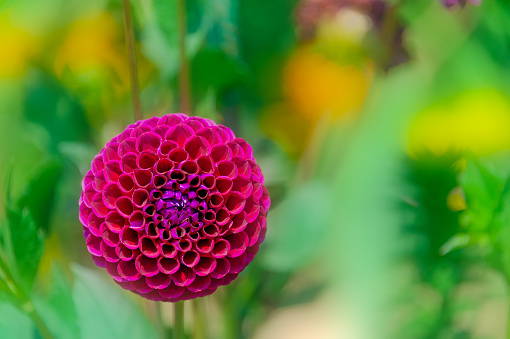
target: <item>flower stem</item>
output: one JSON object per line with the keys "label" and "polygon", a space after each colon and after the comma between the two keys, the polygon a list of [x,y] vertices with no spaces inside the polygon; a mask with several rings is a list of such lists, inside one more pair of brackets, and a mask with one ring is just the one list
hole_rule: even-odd
{"label": "flower stem", "polygon": [[137,64],[135,47],[135,43],[132,19],[130,4],[130,0],[122,0],[123,7],[124,25],[125,37],[127,48],[129,60],[130,70],[131,90],[132,100],[134,119],[135,121],[143,119],[140,101],[140,95],[138,79]]}
{"label": "flower stem", "polygon": [[202,308],[204,305],[204,300],[192,299],[193,318],[194,322],[193,331],[193,339],[206,339],[205,318],[204,313]]}
{"label": "flower stem", "polygon": [[176,339],[183,339],[185,338],[184,333],[184,304],[183,300],[178,302],[174,303],[174,334],[173,338]]}
{"label": "flower stem", "polygon": [[189,114],[191,109],[191,96],[190,91],[189,68],[188,62],[186,54],[186,48],[185,43],[187,31],[186,8],[186,4],[185,0],[178,0],[178,9],[177,13],[178,17],[179,49],[181,62],[180,67],[179,79],[180,107],[181,112],[184,113]]}
{"label": "flower stem", "polygon": [[54,338],[47,327],[44,323],[35,309],[31,301],[27,301],[22,307],[25,312],[30,316],[36,327],[39,333],[43,339],[52,339]]}

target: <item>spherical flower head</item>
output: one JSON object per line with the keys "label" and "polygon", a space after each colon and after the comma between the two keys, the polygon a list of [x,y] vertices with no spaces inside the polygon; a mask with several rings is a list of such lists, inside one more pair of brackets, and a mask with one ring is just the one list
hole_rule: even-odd
{"label": "spherical flower head", "polygon": [[261,171],[253,156],[252,147],[244,140],[236,137],[230,129],[207,119],[179,114],[170,114],[136,122],[109,141],[94,159],[82,182],[82,192],[79,204],[80,215],[87,247],[97,265],[105,268],[119,285],[148,299],[173,302],[209,295],[220,286],[230,283],[252,260],[265,236],[267,212],[271,203]]}

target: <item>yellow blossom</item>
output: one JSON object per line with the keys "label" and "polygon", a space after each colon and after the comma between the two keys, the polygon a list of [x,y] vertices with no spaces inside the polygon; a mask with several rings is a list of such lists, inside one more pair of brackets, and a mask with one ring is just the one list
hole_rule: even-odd
{"label": "yellow blossom", "polygon": [[288,63],[284,71],[284,91],[291,105],[296,111],[309,118],[319,117],[328,111],[333,117],[337,117],[356,112],[360,110],[365,99],[371,78],[371,72],[353,64],[337,62],[307,48],[302,48],[295,53]]}
{"label": "yellow blossom", "polygon": [[428,152],[439,156],[451,151],[458,152],[470,152],[477,155],[485,155],[510,148],[510,103],[507,97],[494,90],[479,90],[464,93],[452,100],[429,108],[418,115],[412,123],[409,134],[408,147],[411,155],[416,155],[423,152]]}

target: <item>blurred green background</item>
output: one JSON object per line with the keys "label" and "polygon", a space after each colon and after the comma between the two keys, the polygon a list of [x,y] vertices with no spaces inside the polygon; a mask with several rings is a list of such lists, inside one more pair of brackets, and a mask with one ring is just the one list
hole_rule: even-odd
{"label": "blurred green background", "polygon": [[[510,261],[510,1],[485,0],[479,5],[444,7],[440,0],[188,0],[186,48],[191,74],[192,113],[225,124],[250,143],[264,173],[272,201],[266,240],[252,264],[233,283],[202,299],[186,304],[186,327],[190,338],[274,338],[421,339],[508,338]],[[103,270],[96,267],[88,254],[78,218],[79,184],[93,157],[103,145],[133,120],[121,0],[72,1],[66,0],[0,0],[0,289],[0,338],[45,338],[40,328],[47,327],[54,338],[159,338],[157,305],[119,288]],[[144,118],[179,111],[177,5],[175,0],[131,0]],[[163,325],[172,328],[172,304],[161,305]]]}

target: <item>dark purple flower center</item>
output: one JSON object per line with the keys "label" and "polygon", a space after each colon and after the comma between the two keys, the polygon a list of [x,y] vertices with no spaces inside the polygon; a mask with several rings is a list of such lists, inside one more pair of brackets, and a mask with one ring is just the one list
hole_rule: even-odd
{"label": "dark purple flower center", "polygon": [[[198,232],[204,225],[204,216],[208,208],[206,199],[210,191],[202,186],[195,187],[191,186],[186,177],[179,180],[169,180],[164,186],[159,189],[153,189],[150,193],[151,204],[145,207],[145,214],[147,222],[154,222],[162,240],[169,240],[169,238],[178,239],[185,237],[188,234]],[[195,185],[200,181],[190,183]],[[163,232],[168,229],[171,232]]]}

